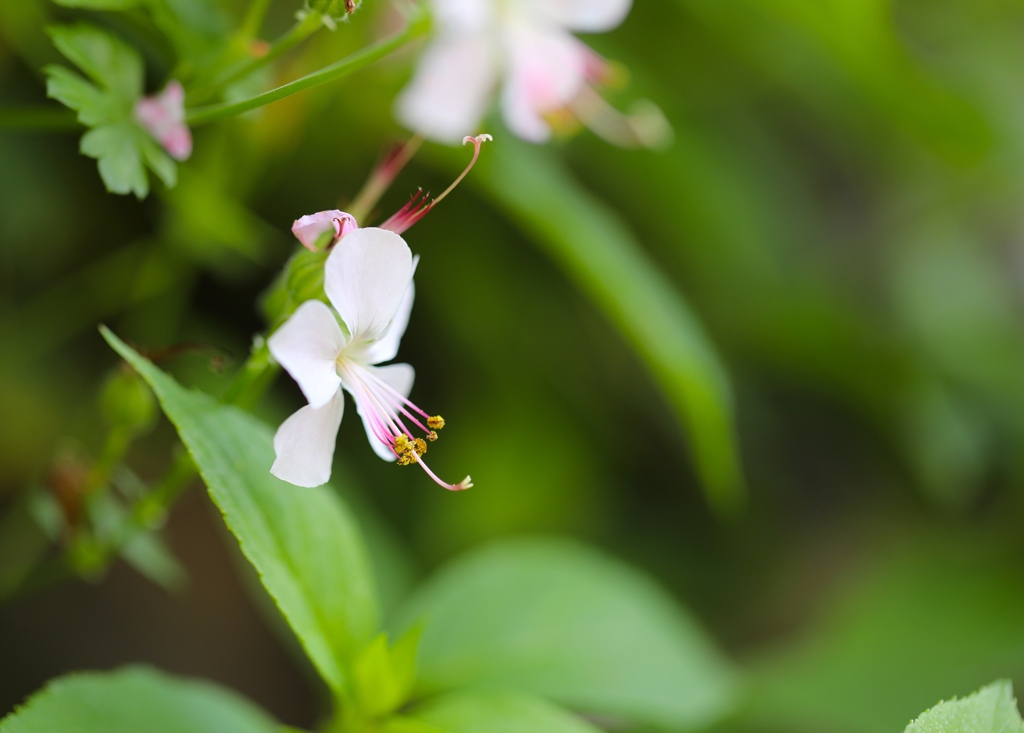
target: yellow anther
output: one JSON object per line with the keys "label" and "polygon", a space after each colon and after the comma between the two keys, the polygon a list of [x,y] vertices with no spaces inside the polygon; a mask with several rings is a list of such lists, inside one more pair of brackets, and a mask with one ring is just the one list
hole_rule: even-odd
{"label": "yellow anther", "polygon": [[405,466],[409,465],[414,462],[415,454],[404,453],[397,456],[397,461],[398,465]]}
{"label": "yellow anther", "polygon": [[440,430],[445,426],[445,422],[444,418],[439,415],[427,418],[427,423],[430,428],[434,430]]}
{"label": "yellow anther", "polygon": [[436,432],[432,430],[425,436],[427,440],[432,442],[437,440],[438,436]]}
{"label": "yellow anther", "polygon": [[423,455],[427,450],[427,444],[425,440],[421,438],[415,438],[413,441],[413,449],[417,455]]}
{"label": "yellow anther", "polygon": [[403,434],[396,436],[394,443],[394,450],[400,454],[407,452],[410,448],[409,444],[409,440],[407,436]]}

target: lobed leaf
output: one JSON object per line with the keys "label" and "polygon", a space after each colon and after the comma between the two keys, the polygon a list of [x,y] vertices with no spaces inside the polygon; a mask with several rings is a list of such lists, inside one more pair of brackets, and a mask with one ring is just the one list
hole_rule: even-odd
{"label": "lobed leaf", "polygon": [[219,403],[207,395],[184,388],[121,341],[106,328],[101,329],[105,339],[148,382],[187,447],[225,521],[324,680],[336,694],[350,694],[350,667],[355,657],[377,630],[377,601],[364,544],[357,525],[340,497],[327,486],[310,489],[293,487],[268,473],[273,459],[272,431],[256,418],[236,408]]}
{"label": "lobed leaf", "polygon": [[51,26],[47,30],[57,49],[83,71],[102,88],[108,90],[129,107],[141,96],[143,89],[143,67],[141,58],[136,50],[118,38],[98,28],[85,24],[66,26]]}
{"label": "lobed leaf", "polygon": [[565,540],[519,540],[499,543],[458,560],[421,588],[398,617],[407,625],[420,621],[424,628],[420,649],[420,682],[426,690],[451,690],[478,684],[497,685],[532,692],[578,710],[679,729],[700,728],[729,713],[737,698],[737,676],[690,616],[644,575],[593,550]]}
{"label": "lobed leaf", "polygon": [[234,693],[213,683],[178,678],[144,667],[131,667],[108,673],[78,673],[56,679],[34,695],[21,707],[0,722],[0,733],[43,733],[48,731],[74,733],[229,733],[275,733],[277,726],[262,710]]}

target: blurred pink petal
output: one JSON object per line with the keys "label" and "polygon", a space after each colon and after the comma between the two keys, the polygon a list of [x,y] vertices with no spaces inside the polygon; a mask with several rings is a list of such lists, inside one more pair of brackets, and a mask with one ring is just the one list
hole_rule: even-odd
{"label": "blurred pink petal", "polygon": [[140,99],[135,105],[134,115],[139,124],[174,158],[179,161],[184,161],[190,156],[192,149],[192,139],[190,131],[185,122],[184,97],[184,89],[178,81],[172,79],[160,93]]}

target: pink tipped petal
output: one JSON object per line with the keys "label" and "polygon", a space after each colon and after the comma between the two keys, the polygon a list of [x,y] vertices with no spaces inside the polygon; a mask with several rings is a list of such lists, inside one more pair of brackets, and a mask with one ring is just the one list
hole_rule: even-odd
{"label": "pink tipped petal", "polygon": [[185,123],[184,98],[184,90],[179,82],[172,80],[159,94],[139,99],[136,103],[134,110],[135,119],[171,156],[180,161],[187,159],[191,155],[192,141],[190,130]]}
{"label": "pink tipped petal", "polygon": [[326,262],[324,286],[327,296],[349,329],[350,335],[349,344],[353,346],[378,340],[384,335],[395,316],[411,281],[413,264],[411,251],[403,239],[393,232],[375,228],[360,228],[347,235],[332,251]]}
{"label": "pink tipped petal", "polygon": [[[373,420],[380,414],[382,402],[375,402],[367,397],[367,393],[360,386],[345,384],[348,389],[355,399],[358,412],[362,419],[369,443],[377,455],[384,460],[396,461],[396,454],[376,436]],[[381,367],[368,367],[372,374],[386,384],[403,397],[408,397],[411,391],[415,377],[415,372],[412,366],[405,364],[393,364]]]}
{"label": "pink tipped petal", "polygon": [[341,381],[337,373],[336,361],[344,346],[344,336],[331,311],[323,302],[310,300],[303,303],[287,321],[271,335],[268,341],[269,350],[274,357],[297,382],[310,405],[317,409],[327,404],[338,391]]}
{"label": "pink tipped petal", "polygon": [[333,242],[357,228],[356,220],[350,214],[337,210],[328,210],[301,217],[293,222],[292,231],[298,240],[308,249],[316,252],[316,246],[322,236],[327,232],[333,233]]}
{"label": "pink tipped petal", "polygon": [[487,34],[475,34],[468,36],[445,35],[438,38],[426,51],[420,61],[416,75],[396,100],[396,115],[403,124],[414,131],[439,142],[456,143],[464,136],[475,132],[489,105],[492,91],[497,82],[497,66],[493,53],[493,43]]}
{"label": "pink tipped petal", "polygon": [[344,409],[344,396],[338,389],[333,398],[319,409],[309,406],[303,407],[288,418],[279,428],[274,437],[275,460],[271,468],[271,473],[281,479],[298,486],[311,487],[322,485],[330,479],[333,456],[338,432]]}
{"label": "pink tipped petal", "polygon": [[537,18],[541,18],[570,30],[585,32],[604,32],[619,26],[631,10],[632,0],[518,0],[525,6],[524,10]]}
{"label": "pink tipped petal", "polygon": [[588,59],[586,47],[569,34],[555,31],[544,31],[518,24],[508,31],[507,45],[510,65],[502,96],[503,115],[509,127],[516,135],[534,142],[543,142],[550,138],[551,130],[543,115],[566,107],[584,86]]}

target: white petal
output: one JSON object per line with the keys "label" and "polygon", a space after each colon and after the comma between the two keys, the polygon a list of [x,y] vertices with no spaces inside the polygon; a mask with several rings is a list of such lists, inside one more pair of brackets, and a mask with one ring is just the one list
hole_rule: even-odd
{"label": "white petal", "polygon": [[542,114],[567,106],[577,94],[584,83],[587,48],[569,33],[541,29],[518,23],[508,27],[505,40],[509,63],[506,81],[502,91],[502,106],[504,117],[511,131],[520,137],[535,142],[542,142],[550,138],[550,128]]}
{"label": "white petal", "polygon": [[[413,367],[407,364],[400,363],[379,367],[367,367],[372,373],[404,397],[408,397],[413,385],[415,374]],[[369,441],[375,453],[381,458],[388,461],[396,460],[395,454],[376,437],[366,414],[373,410],[372,406],[364,406],[365,398],[361,397],[359,390],[353,390],[348,384],[344,385],[356,399],[357,410],[361,417]]]}
{"label": "white petal", "polygon": [[344,344],[343,334],[330,309],[321,301],[305,301],[295,312],[268,340],[268,346],[271,353],[296,381],[311,406],[318,408],[326,404],[339,389],[340,381],[336,369],[336,360]]}
{"label": "white petal", "polygon": [[348,343],[355,346],[378,340],[387,330],[401,303],[412,277],[412,254],[404,240],[393,232],[376,228],[363,228],[352,231],[336,244],[325,265],[325,292],[351,333]]}
{"label": "white petal", "polygon": [[414,300],[414,284],[411,280],[390,325],[382,337],[367,348],[364,353],[365,362],[369,364],[379,364],[394,359],[398,352],[401,339],[407,328]]}
{"label": "white petal", "polygon": [[461,34],[480,32],[492,21],[494,14],[493,0],[431,0],[430,4],[433,22],[438,31],[443,34],[451,32]]}
{"label": "white petal", "polygon": [[534,17],[541,18],[571,30],[586,32],[604,32],[616,27],[622,23],[631,8],[632,0],[519,0]]}
{"label": "white petal", "polygon": [[491,96],[497,80],[497,65],[493,53],[493,44],[486,34],[463,35],[447,34],[439,37],[428,47],[420,59],[414,78],[396,100],[395,113],[400,122],[410,129],[439,142],[458,143],[464,136],[479,133],[478,127],[491,101]]}
{"label": "white petal", "polygon": [[274,436],[275,461],[270,471],[273,475],[297,486],[312,487],[322,485],[329,480],[338,431],[343,414],[344,402],[343,392],[339,389],[326,405],[317,408],[307,405],[290,416],[279,428]]}

